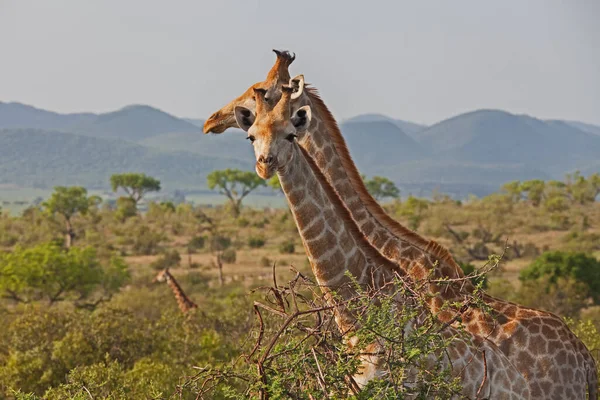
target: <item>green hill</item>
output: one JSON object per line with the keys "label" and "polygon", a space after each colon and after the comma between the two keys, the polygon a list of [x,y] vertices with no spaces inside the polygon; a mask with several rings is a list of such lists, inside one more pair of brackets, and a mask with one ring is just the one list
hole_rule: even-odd
{"label": "green hill", "polygon": [[204,188],[207,174],[215,169],[234,168],[251,169],[254,165],[223,157],[202,155],[181,151],[167,152],[118,139],[103,139],[61,132],[30,129],[2,129],[0,133],[0,183],[45,188],[57,185],[82,185],[92,188],[108,188],[110,175],[114,173],[133,171],[143,172],[160,179],[165,189],[184,188]]}

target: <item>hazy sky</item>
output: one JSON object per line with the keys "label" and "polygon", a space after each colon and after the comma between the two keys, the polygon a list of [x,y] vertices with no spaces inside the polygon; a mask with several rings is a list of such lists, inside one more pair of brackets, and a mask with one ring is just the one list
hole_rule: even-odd
{"label": "hazy sky", "polygon": [[298,54],[290,73],[304,73],[307,80],[319,88],[327,104],[340,119],[367,112],[377,112],[417,122],[430,123],[476,108],[495,108],[547,118],[575,119],[600,124],[600,0],[407,1],[347,0],[256,1],[58,0],[0,0],[0,100],[21,102],[61,112],[108,111],[133,103],[149,104],[179,116],[204,118],[257,81],[263,80],[274,59],[272,48],[290,49]]}

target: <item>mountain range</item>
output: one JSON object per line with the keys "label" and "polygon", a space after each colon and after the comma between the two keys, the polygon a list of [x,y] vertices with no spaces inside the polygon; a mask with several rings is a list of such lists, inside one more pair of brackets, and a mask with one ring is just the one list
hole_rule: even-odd
{"label": "mountain range", "polygon": [[[253,170],[254,154],[242,131],[236,129],[221,135],[204,135],[202,131],[203,119],[179,118],[163,111],[146,105],[133,105],[111,112],[99,114],[91,113],[61,114],[18,103],[0,103],[0,184],[15,184],[20,186],[50,188],[55,185],[81,185],[91,188],[107,188],[110,174],[128,171],[143,172],[161,179],[164,189],[205,190],[206,175],[214,169],[233,168]],[[510,180],[543,179],[561,179],[565,173],[580,170],[585,174],[600,172],[600,127],[576,121],[544,120],[525,115],[517,115],[499,110],[477,110],[449,118],[430,126],[422,125],[377,114],[363,114],[341,122],[340,126],[359,170],[367,176],[382,175],[395,181],[403,192],[426,194],[435,188],[455,196],[464,196],[470,193],[481,195],[497,190],[500,185]]]}

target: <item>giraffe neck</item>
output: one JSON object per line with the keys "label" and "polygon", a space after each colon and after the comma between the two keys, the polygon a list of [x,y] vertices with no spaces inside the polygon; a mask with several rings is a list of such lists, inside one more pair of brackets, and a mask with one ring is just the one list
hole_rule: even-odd
{"label": "giraffe neck", "polygon": [[347,272],[362,285],[378,288],[393,278],[394,268],[391,262],[383,257],[368,244],[356,226],[349,213],[307,153],[301,147],[294,145],[291,158],[286,167],[278,171],[280,182],[295,220],[314,274],[318,282],[326,292],[333,288],[344,298],[354,295]]}
{"label": "giraffe neck", "polygon": [[170,287],[174,294],[179,307],[184,314],[192,308],[197,308],[197,305],[185,294],[180,286],[173,276],[167,270],[166,274],[168,287]]}
{"label": "giraffe neck", "polygon": [[[303,135],[300,144],[308,153],[343,202],[360,230],[367,240],[377,251],[388,259],[397,262],[408,255],[419,258],[422,262],[412,264],[404,271],[414,279],[423,279],[429,276],[436,278],[459,278],[465,276],[461,268],[456,264],[448,251],[437,243],[426,239],[405,227],[390,217],[367,191],[358,171],[350,156],[348,149],[334,118],[314,88],[307,88],[303,98],[313,111],[313,121],[308,133]],[[456,299],[457,290],[450,290],[450,284],[441,292],[435,294],[445,300]],[[473,290],[471,282],[459,282],[467,290]]]}

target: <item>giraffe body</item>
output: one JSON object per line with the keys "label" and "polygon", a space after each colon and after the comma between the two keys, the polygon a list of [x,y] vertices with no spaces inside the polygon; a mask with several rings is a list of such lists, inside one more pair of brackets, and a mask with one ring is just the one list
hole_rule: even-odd
{"label": "giraffe body", "polygon": [[[431,296],[428,308],[443,321],[451,321],[458,313],[466,330],[475,335],[483,336],[495,343],[521,372],[530,384],[533,399],[581,399],[589,391],[590,398],[597,398],[598,379],[594,360],[589,351],[558,316],[544,311],[532,309],[484,295],[482,300],[494,311],[492,316],[478,308],[470,307],[464,311],[450,308],[440,311],[446,302],[464,303],[472,295],[473,287],[467,280],[452,284],[427,283],[431,280],[463,278],[464,274],[447,250],[435,242],[427,240],[392,220],[368,193],[353,162],[334,118],[313,88],[304,88],[304,78],[300,75],[289,82],[298,90],[293,96],[294,107],[311,106],[313,120],[306,132],[299,134],[298,142],[313,160],[342,201],[368,242],[386,258],[397,263],[415,283]],[[277,60],[265,81],[255,84],[245,93],[209,118],[204,125],[205,132],[222,132],[230,127],[239,125],[224,117],[238,104],[252,110],[255,105],[251,91],[257,87],[266,89],[270,103],[278,100],[282,86],[290,76],[287,69],[294,59],[279,51]]]}
{"label": "giraffe body", "polygon": [[[272,108],[264,99],[266,91],[256,90],[256,119],[250,110],[242,107],[235,107],[236,118],[242,129],[247,130],[257,158],[256,171],[262,178],[267,179],[277,173],[295,220],[314,274],[328,300],[332,301],[332,291],[344,301],[350,301],[357,293],[350,275],[362,286],[384,291],[393,281],[396,274],[405,275],[398,265],[379,254],[366,240],[348,211],[309,155],[296,141],[297,132],[309,126],[311,117],[310,107],[300,107],[292,116],[290,109],[291,88],[285,88],[279,100]],[[463,385],[463,395],[475,399],[478,395],[498,399],[530,399],[528,383],[515,367],[494,344],[480,337],[464,335],[454,338],[443,360],[444,365],[460,377]],[[367,356],[362,356],[361,371],[354,377],[359,386],[363,386],[372,378],[385,375],[385,371],[380,368],[382,363],[376,356],[379,345],[374,343],[367,345]],[[350,348],[356,345],[356,337],[351,334],[356,329],[357,319],[346,307],[334,301],[336,321]],[[459,334],[453,327],[445,327],[444,335],[455,335]],[[412,324],[418,327],[422,320],[417,318]],[[432,356],[428,361],[434,362],[436,357]]]}
{"label": "giraffe body", "polygon": [[166,282],[171,289],[176,299],[179,309],[185,314],[190,310],[198,307],[185,293],[181,287],[173,276],[168,268],[159,272],[153,280],[153,282]]}

